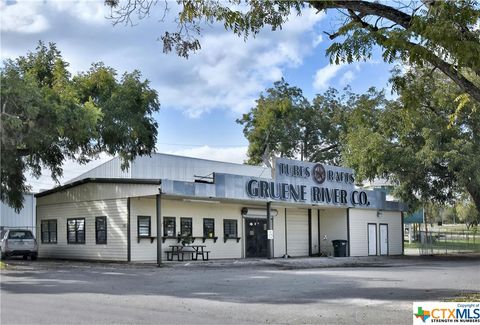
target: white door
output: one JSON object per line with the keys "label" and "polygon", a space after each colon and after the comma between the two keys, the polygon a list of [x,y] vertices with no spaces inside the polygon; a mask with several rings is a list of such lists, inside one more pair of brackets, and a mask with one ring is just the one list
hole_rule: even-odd
{"label": "white door", "polygon": [[368,227],[368,255],[377,255],[377,231],[376,224],[370,224],[369,222]]}
{"label": "white door", "polygon": [[388,225],[386,224],[380,224],[380,231],[379,229],[380,235],[380,255],[388,255]]}

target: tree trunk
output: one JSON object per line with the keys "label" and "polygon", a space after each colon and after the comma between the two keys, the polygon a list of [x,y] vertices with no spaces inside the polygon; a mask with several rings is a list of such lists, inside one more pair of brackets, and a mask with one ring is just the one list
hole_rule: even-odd
{"label": "tree trunk", "polygon": [[467,187],[467,191],[470,195],[473,201],[477,211],[480,216],[480,185],[473,184],[469,184]]}
{"label": "tree trunk", "polygon": [[339,1],[309,1],[309,4],[313,7],[318,10],[333,9],[345,9],[360,12],[364,15],[373,15],[383,17],[389,20],[398,24],[406,29],[410,27],[410,24],[412,16],[394,8],[390,6],[375,2],[365,1],[337,0]]}

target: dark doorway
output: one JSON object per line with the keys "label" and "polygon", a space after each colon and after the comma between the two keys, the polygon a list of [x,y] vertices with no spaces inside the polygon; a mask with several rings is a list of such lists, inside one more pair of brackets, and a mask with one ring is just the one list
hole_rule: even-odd
{"label": "dark doorway", "polygon": [[246,241],[246,258],[257,257],[267,257],[267,219],[247,218],[245,219]]}

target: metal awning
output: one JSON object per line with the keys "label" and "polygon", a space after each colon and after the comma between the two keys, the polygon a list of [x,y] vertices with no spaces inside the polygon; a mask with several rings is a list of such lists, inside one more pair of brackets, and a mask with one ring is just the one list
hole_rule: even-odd
{"label": "metal awning", "polygon": [[404,224],[421,223],[423,223],[423,209],[420,209],[411,214],[406,214],[404,218]]}

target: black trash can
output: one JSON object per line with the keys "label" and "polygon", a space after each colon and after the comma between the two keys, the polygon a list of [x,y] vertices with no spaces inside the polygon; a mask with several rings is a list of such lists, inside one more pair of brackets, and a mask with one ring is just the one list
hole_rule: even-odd
{"label": "black trash can", "polygon": [[347,255],[347,245],[348,241],[346,240],[332,240],[332,242],[334,249],[334,257],[346,257]]}

